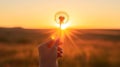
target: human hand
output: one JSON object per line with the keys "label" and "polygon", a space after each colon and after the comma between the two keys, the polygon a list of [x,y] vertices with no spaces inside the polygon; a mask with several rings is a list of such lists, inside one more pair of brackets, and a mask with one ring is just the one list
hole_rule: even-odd
{"label": "human hand", "polygon": [[39,50],[40,60],[40,67],[57,67],[57,62],[56,61],[58,57],[62,57],[62,49],[59,47],[57,46],[61,44],[60,43],[59,39],[50,39],[50,40],[40,45],[38,49]]}

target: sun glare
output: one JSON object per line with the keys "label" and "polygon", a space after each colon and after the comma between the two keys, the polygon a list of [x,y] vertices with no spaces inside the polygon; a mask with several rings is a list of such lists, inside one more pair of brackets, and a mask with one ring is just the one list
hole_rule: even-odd
{"label": "sun glare", "polygon": [[[70,25],[69,21],[68,23],[62,24],[61,27],[61,30],[63,30],[67,29]],[[60,25],[59,24],[56,24],[56,25],[59,29]]]}

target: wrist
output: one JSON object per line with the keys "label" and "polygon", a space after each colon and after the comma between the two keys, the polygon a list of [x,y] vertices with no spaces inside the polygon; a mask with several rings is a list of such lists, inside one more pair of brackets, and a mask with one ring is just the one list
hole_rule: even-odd
{"label": "wrist", "polygon": [[49,61],[41,60],[40,61],[40,67],[58,67],[58,65],[56,61],[51,61],[47,60]]}

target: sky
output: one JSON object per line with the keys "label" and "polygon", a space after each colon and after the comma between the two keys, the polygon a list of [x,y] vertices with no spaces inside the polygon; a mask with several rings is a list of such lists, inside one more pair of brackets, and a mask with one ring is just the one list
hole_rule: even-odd
{"label": "sky", "polygon": [[54,20],[54,16],[56,12],[60,11],[64,11],[68,13],[69,15],[69,19],[70,27],[73,28],[77,28],[82,29],[80,28],[91,29],[120,29],[120,0],[0,0],[0,27],[15,27],[32,28],[54,28],[56,24],[56,22]]}

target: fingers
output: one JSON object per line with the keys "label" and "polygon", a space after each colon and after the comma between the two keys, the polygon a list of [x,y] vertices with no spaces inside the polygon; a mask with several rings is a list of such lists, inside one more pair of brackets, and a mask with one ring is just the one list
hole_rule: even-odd
{"label": "fingers", "polygon": [[57,47],[58,52],[59,51],[62,51],[62,48],[61,47]]}
{"label": "fingers", "polygon": [[62,41],[61,43],[59,38],[58,38],[54,41],[56,42],[52,45],[53,47],[52,48],[56,47],[54,48],[57,48],[57,58],[63,57],[62,56],[63,52],[61,47],[59,46],[62,45]]}
{"label": "fingers", "polygon": [[56,38],[54,45],[57,46],[59,45],[60,41],[59,37],[57,40]]}
{"label": "fingers", "polygon": [[61,53],[57,53],[57,58],[61,58],[62,56],[62,54]]}
{"label": "fingers", "polygon": [[57,58],[63,57],[62,56],[63,52],[61,47],[59,46],[63,43],[62,42],[61,43],[59,38],[53,41],[49,42],[48,48],[57,48]]}
{"label": "fingers", "polygon": [[62,41],[61,43],[59,38],[58,40],[57,40],[55,45],[57,46],[57,58],[59,58],[63,56],[63,52],[61,47],[59,46],[62,45]]}
{"label": "fingers", "polygon": [[62,49],[63,48],[58,47],[57,50],[57,55],[58,59],[60,56],[61,58],[63,53]]}

